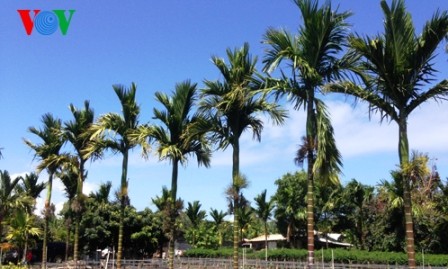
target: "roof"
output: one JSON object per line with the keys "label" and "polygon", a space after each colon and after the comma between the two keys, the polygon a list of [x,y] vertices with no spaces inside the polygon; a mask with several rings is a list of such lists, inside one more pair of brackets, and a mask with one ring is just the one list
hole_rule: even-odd
{"label": "roof", "polygon": [[[267,241],[284,241],[287,239],[280,234],[269,234],[267,237]],[[263,235],[250,239],[245,239],[246,242],[264,242],[265,240],[265,235]]]}

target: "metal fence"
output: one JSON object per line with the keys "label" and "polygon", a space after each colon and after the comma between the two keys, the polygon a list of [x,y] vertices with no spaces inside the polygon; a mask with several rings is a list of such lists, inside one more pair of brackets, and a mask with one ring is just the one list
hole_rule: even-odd
{"label": "metal fence", "polygon": [[[198,258],[189,258],[183,257],[174,259],[174,269],[232,269],[232,259]],[[289,269],[306,268],[306,263],[303,261],[267,261],[255,259],[240,259],[239,261],[240,269]],[[314,268],[317,269],[406,269],[408,266],[400,265],[357,264],[353,263],[344,264],[322,263],[316,262]],[[149,259],[145,260],[122,260],[122,269],[168,269],[168,261],[165,259]],[[78,265],[70,264],[49,264],[48,268],[59,269],[116,269],[115,261],[110,261],[107,265],[103,262],[97,261],[81,261]],[[427,265],[418,267],[421,269],[448,269],[448,267],[432,267]]]}

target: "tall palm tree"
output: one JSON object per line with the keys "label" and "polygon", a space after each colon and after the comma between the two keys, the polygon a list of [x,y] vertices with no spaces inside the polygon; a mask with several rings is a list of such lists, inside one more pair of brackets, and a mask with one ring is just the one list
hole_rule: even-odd
{"label": "tall palm tree", "polygon": [[201,203],[198,201],[193,201],[193,203],[188,202],[188,205],[185,212],[186,215],[190,221],[193,232],[192,231],[193,241],[192,246],[196,248],[196,232],[199,228],[200,225],[204,220],[206,216],[206,211],[202,210],[201,209]]}
{"label": "tall palm tree", "polygon": [[[210,129],[212,134],[212,138],[218,140],[220,148],[225,149],[231,144],[232,150],[232,183],[235,184],[240,175],[240,146],[239,139],[244,131],[251,129],[254,138],[260,141],[263,128],[263,123],[260,117],[260,113],[267,113],[272,120],[277,124],[281,124],[286,116],[286,112],[280,109],[278,105],[268,102],[265,97],[259,91],[265,87],[260,83],[260,76],[256,69],[257,58],[252,58],[249,52],[249,45],[246,43],[239,49],[232,50],[227,48],[226,52],[229,63],[226,63],[224,59],[217,57],[212,57],[213,62],[220,72],[224,80],[224,82],[205,80],[205,88],[202,93],[203,98],[201,106],[201,109],[210,113]],[[238,216],[234,212],[233,243],[233,268],[237,269],[239,261],[238,256],[239,237]]]}
{"label": "tall palm tree", "polygon": [[37,166],[37,171],[40,172],[45,169],[49,176],[47,184],[47,193],[44,206],[44,220],[42,264],[42,268],[46,269],[47,255],[48,221],[49,223],[52,189],[54,176],[61,163],[61,156],[60,151],[64,143],[64,139],[62,135],[62,120],[55,118],[52,114],[48,113],[42,116],[43,129],[38,129],[34,127],[29,127],[28,131],[43,140],[41,144],[36,144],[28,140],[23,140],[35,153],[35,158],[39,158],[40,162]]}
{"label": "tall palm tree", "polygon": [[[361,37],[353,34],[349,39],[349,44],[355,57],[359,59],[359,65],[353,69],[359,76],[361,82],[358,86],[355,82],[344,81],[327,87],[332,91],[350,94],[369,103],[370,111],[380,113],[382,119],[392,120],[398,124],[399,133],[398,146],[398,153],[401,169],[409,162],[409,145],[407,129],[409,115],[419,106],[430,99],[442,99],[448,95],[448,80],[443,80],[434,84],[436,71],[434,67],[434,60],[438,46],[448,34],[448,12],[436,12],[433,16],[424,26],[421,35],[416,35],[411,16],[406,9],[404,0],[393,0],[390,6],[386,1],[382,0],[381,5],[384,15],[384,33],[371,37]],[[412,207],[409,183],[409,177],[403,181],[403,196],[406,224],[406,242],[409,267],[416,268],[415,255]]]}
{"label": "tall palm tree", "polygon": [[222,211],[223,210],[219,211],[211,208],[210,211],[210,216],[212,217],[215,227],[216,231],[218,234],[219,246],[222,246],[223,242],[223,232],[222,232],[224,224],[226,223],[225,218],[227,215],[228,214]]}
{"label": "tall palm tree", "polygon": [[287,85],[279,90],[280,94],[286,93],[291,95],[296,110],[302,107],[306,110],[306,142],[308,146],[306,152],[308,179],[307,215],[308,267],[312,267],[314,263],[314,218],[313,214],[314,202],[313,198],[314,180],[318,178],[327,179],[333,182],[338,182],[337,176],[342,165],[340,154],[336,147],[333,135],[333,130],[324,103],[317,98],[322,86],[340,75],[341,69],[345,66],[345,62],[338,60],[337,56],[343,49],[345,43],[347,24],[345,20],[350,16],[350,12],[339,12],[332,9],[330,0],[320,7],[317,0],[293,0],[301,12],[303,21],[297,36],[293,36],[284,30],[268,29],[264,37],[264,42],[269,46],[263,61],[265,65],[264,70],[272,71],[278,67],[282,61],[287,61],[292,75],[287,81]]}
{"label": "tall palm tree", "polygon": [[268,229],[267,224],[272,215],[274,207],[274,201],[273,199],[267,200],[267,190],[265,189],[262,193],[258,195],[254,198],[256,206],[257,207],[253,209],[257,217],[262,221],[264,226],[265,242],[265,259],[267,262],[268,243],[267,245]]}
{"label": "tall palm tree", "polygon": [[196,100],[197,84],[187,80],[181,83],[175,84],[175,89],[171,97],[161,92],[155,92],[156,100],[163,106],[164,110],[159,110],[154,107],[154,118],[162,124],[148,129],[148,135],[149,139],[155,141],[160,161],[168,159],[172,165],[172,176],[171,180],[170,201],[172,211],[170,215],[170,237],[168,257],[169,257],[169,268],[172,269],[174,265],[174,252],[175,230],[174,223],[178,213],[175,205],[177,200],[177,192],[178,170],[179,163],[186,164],[188,155],[195,155],[199,166],[203,165],[209,168],[211,152],[208,146],[208,142],[205,138],[205,133],[190,132],[190,128],[198,122],[204,121],[203,117],[198,113],[193,114],[192,109]]}
{"label": "tall palm tree", "polygon": [[1,171],[0,169],[0,242],[3,234],[3,222],[6,217],[10,215],[10,211],[14,206],[17,201],[18,197],[16,193],[15,194],[15,189],[19,182],[20,178],[16,178],[12,180],[7,170]]}
{"label": "tall palm tree", "polygon": [[[70,242],[72,221],[74,216],[73,201],[77,195],[79,180],[78,169],[72,169],[72,165],[66,165],[65,169],[62,169],[57,175],[63,184],[64,188],[65,194],[68,200],[67,205],[67,209],[65,213],[65,221],[67,233],[66,236],[66,243],[65,260],[67,261],[68,259]],[[75,244],[77,243],[75,238]]]}
{"label": "tall palm tree", "polygon": [[89,157],[98,157],[99,152],[95,152],[86,156],[84,153],[89,147],[92,129],[91,127],[94,122],[94,112],[90,105],[89,101],[85,100],[83,109],[78,109],[71,103],[69,107],[74,119],[64,123],[64,134],[67,140],[73,147],[75,151],[74,157],[75,155],[76,160],[74,168],[77,169],[78,181],[77,185],[76,199],[71,200],[75,204],[71,205],[75,215],[74,251],[73,256],[75,263],[78,259],[79,226],[80,224],[80,214],[83,208],[83,184],[87,176],[87,172],[85,170],[85,164],[88,160]]}
{"label": "tall palm tree", "polygon": [[127,205],[128,197],[128,178],[127,180],[129,151],[138,145],[146,146],[145,142],[136,140],[134,137],[139,137],[138,133],[141,126],[139,123],[140,107],[136,102],[136,86],[133,82],[130,87],[126,88],[122,85],[113,85],[113,88],[120,102],[122,109],[122,115],[115,113],[110,113],[100,116],[96,123],[91,126],[91,143],[83,152],[85,159],[89,158],[92,154],[96,154],[103,150],[107,149],[111,150],[114,154],[119,153],[123,155],[122,165],[121,184],[119,193],[120,207],[119,232],[117,251],[117,269],[121,269],[122,262],[124,218],[125,209]]}

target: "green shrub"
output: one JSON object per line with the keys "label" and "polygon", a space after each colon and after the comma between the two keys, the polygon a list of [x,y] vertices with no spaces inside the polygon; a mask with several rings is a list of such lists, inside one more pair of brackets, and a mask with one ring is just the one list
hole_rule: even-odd
{"label": "green shrub", "polygon": [[[331,262],[333,258],[335,263],[354,264],[372,264],[407,265],[407,257],[406,253],[367,251],[352,249],[323,249],[315,251],[315,258],[316,262],[320,262],[323,254],[324,262]],[[301,261],[305,262],[307,258],[307,249],[270,249],[268,252],[268,259],[275,261]],[[197,248],[199,249],[191,249],[185,252],[185,256],[189,257],[204,258],[231,258],[233,253],[233,248],[205,249]],[[448,255],[436,254],[424,254],[424,266],[448,266]],[[246,257],[249,259],[257,259],[264,260],[265,256],[265,250],[254,251],[250,249],[246,249]],[[416,254],[416,260],[418,265],[423,265],[423,259],[422,254]],[[242,249],[240,249],[240,255],[242,255]]]}

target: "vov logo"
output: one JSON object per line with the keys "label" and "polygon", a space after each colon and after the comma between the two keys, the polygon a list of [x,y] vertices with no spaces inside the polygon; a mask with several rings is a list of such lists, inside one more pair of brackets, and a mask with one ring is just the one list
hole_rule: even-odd
{"label": "vov logo", "polygon": [[[50,35],[56,32],[59,26],[62,35],[66,35],[72,19],[75,10],[68,10],[68,16],[66,17],[67,10],[54,10],[50,11],[32,10],[17,10],[20,16],[27,35],[31,35],[34,29],[42,35]],[[34,13],[33,17],[31,19],[31,13]]]}

